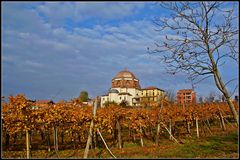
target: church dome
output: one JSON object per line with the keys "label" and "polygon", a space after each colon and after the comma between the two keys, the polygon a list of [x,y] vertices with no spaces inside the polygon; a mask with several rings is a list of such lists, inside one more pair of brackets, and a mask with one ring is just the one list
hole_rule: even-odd
{"label": "church dome", "polygon": [[112,79],[112,88],[135,88],[140,89],[139,81],[132,72],[129,71],[125,69],[125,70],[118,72],[116,76]]}
{"label": "church dome", "polygon": [[120,92],[116,89],[111,89],[110,88],[109,93],[118,93]]}
{"label": "church dome", "polygon": [[116,78],[135,78],[136,79],[135,75],[131,72],[127,70],[122,70],[124,71],[120,71],[115,77]]}

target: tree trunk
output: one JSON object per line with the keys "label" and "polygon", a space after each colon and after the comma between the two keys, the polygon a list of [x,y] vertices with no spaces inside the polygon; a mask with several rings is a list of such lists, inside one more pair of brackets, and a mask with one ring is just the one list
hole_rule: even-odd
{"label": "tree trunk", "polygon": [[230,99],[230,97],[225,85],[224,84],[222,80],[216,64],[215,63],[213,59],[213,55],[211,53],[209,54],[212,65],[213,63],[214,74],[213,72],[214,76],[214,79],[215,83],[218,88],[223,94],[226,100],[228,105],[230,108],[236,123],[237,123],[237,125],[239,124],[238,115],[238,114],[234,106],[234,105]]}
{"label": "tree trunk", "polygon": [[30,131],[26,130],[26,151],[27,159],[30,159],[30,139],[29,132]]}
{"label": "tree trunk", "polygon": [[133,142],[137,141],[136,140],[135,134],[133,132]]}
{"label": "tree trunk", "polygon": [[14,139],[13,143],[15,144],[16,142],[17,136],[16,132],[14,135]]}
{"label": "tree trunk", "polygon": [[81,137],[79,133],[78,132],[78,137],[79,145],[81,142]]}
{"label": "tree trunk", "polygon": [[45,137],[43,132],[44,131],[40,130],[41,140],[44,141],[45,141]]}
{"label": "tree trunk", "polygon": [[62,131],[61,134],[61,144],[64,144],[64,131]]}
{"label": "tree trunk", "polygon": [[118,148],[121,149],[122,148],[122,144],[121,131],[121,127],[118,119],[116,123],[117,132],[118,134],[117,133],[118,139]]}
{"label": "tree trunk", "polygon": [[10,136],[7,132],[6,134],[6,139],[5,144],[7,149],[8,149],[10,140]]}

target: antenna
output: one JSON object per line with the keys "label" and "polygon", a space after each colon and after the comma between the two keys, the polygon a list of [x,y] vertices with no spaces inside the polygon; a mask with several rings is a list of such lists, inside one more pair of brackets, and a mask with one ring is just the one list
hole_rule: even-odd
{"label": "antenna", "polygon": [[194,86],[193,79],[191,77],[191,83],[192,89],[194,92]]}

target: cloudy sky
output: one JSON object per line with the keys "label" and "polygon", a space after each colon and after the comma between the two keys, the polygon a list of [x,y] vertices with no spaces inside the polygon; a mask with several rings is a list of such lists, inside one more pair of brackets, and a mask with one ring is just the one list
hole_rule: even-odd
{"label": "cloudy sky", "polygon": [[[78,96],[82,90],[88,91],[90,98],[99,95],[105,94],[111,86],[111,79],[120,71],[126,68],[135,74],[140,81],[141,87],[154,86],[166,90],[174,90],[175,92],[179,89],[191,88],[191,83],[186,82],[187,78],[184,74],[171,75],[167,74],[163,64],[156,56],[147,54],[147,47],[154,47],[154,42],[161,37],[157,31],[152,21],[154,17],[163,17],[168,15],[169,13],[153,2],[49,2],[2,2],[2,95],[7,96],[11,94],[15,95],[19,93],[24,93],[29,99],[52,99],[57,102],[61,99],[68,100]],[[207,96],[211,92],[219,93],[216,88],[211,78],[194,87],[198,96],[203,95]],[[232,62],[228,62],[226,67],[221,69],[225,81],[234,78],[238,78],[238,65]],[[230,90],[233,90],[238,82],[235,81],[228,86]]]}

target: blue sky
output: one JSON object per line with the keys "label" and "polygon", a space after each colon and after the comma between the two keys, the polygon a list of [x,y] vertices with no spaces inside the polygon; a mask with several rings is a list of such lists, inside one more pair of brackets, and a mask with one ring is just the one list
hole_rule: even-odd
{"label": "blue sky", "polygon": [[[82,90],[87,90],[91,98],[92,97],[105,94],[111,86],[111,79],[120,71],[126,68],[135,74],[140,81],[141,87],[154,86],[166,90],[174,90],[175,92],[180,89],[191,88],[191,84],[187,81],[187,77],[183,72],[173,76],[166,73],[164,66],[155,56],[147,54],[147,47],[154,47],[154,40],[160,37],[152,21],[154,17],[159,17],[168,16],[169,12],[161,8],[153,2],[2,2],[2,95],[7,96],[11,94],[15,95],[19,93],[24,93],[29,99],[51,99],[57,94],[53,101],[59,101],[60,99],[69,100],[78,96]],[[213,79],[208,79],[194,87],[198,96],[203,95],[208,96],[210,92],[214,92],[219,93],[213,82]],[[229,61],[226,67],[221,69],[225,81],[234,78],[238,78],[238,65]],[[236,81],[229,85],[230,92],[238,82]],[[238,95],[238,91],[234,95]]]}

